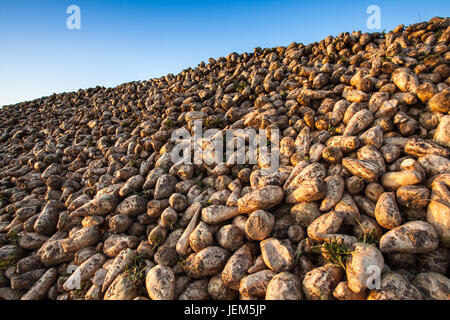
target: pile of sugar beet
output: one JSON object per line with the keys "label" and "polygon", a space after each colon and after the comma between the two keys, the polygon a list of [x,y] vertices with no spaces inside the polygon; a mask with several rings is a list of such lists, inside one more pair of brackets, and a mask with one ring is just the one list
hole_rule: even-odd
{"label": "pile of sugar beet", "polygon": [[[401,25],[387,33],[343,33],[306,46],[299,43],[268,49],[256,48],[253,53],[232,54],[165,77],[120,85],[114,88],[99,87],[56,95],[0,108],[0,299],[104,300],[289,299],[299,300],[338,299],[449,299],[450,197],[450,18],[437,18],[405,27]],[[203,164],[173,163],[170,154],[176,144],[170,133],[183,126],[192,132],[194,120],[202,120],[203,129],[280,129],[280,167],[274,174],[262,171],[268,164],[261,155],[257,164]]]}

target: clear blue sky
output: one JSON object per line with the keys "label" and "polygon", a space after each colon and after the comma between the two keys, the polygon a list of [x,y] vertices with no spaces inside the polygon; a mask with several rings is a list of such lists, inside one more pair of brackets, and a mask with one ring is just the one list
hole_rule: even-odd
{"label": "clear blue sky", "polygon": [[[128,1],[60,0],[42,0],[38,1],[20,0],[9,1],[1,0],[0,5],[0,106],[67,91],[73,91],[98,85],[110,87],[121,83],[158,77],[170,73],[176,74],[187,67],[194,67],[211,57],[216,58],[234,52],[250,52],[257,46],[264,47],[285,46],[294,41],[306,44],[320,40],[329,35],[337,35],[341,32],[357,30],[366,31],[367,7],[373,3],[381,8],[381,29],[389,30],[401,23],[410,24],[436,16],[450,16],[450,1],[423,0],[395,1],[372,0],[368,1],[284,1],[280,0],[198,1],[156,1],[132,0]],[[66,25],[66,8],[73,3],[81,8],[81,30],[67,30]]]}

